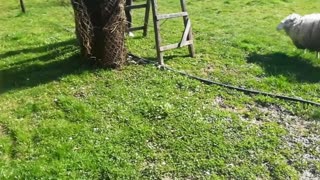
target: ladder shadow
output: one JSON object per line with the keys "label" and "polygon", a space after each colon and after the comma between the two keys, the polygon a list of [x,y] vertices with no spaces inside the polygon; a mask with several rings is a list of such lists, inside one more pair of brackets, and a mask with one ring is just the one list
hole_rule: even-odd
{"label": "ladder shadow", "polygon": [[[164,56],[164,62],[167,62],[177,58],[190,58],[190,55],[166,55],[168,56]],[[142,57],[144,58],[151,61],[156,63],[157,61],[158,63],[158,58],[156,57]]]}

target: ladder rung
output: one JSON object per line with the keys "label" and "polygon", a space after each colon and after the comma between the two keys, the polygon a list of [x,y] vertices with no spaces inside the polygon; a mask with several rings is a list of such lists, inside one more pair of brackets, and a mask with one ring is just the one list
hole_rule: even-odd
{"label": "ladder rung", "polygon": [[145,28],[145,26],[138,26],[140,27],[135,27],[129,28],[129,30],[130,32],[140,30],[144,30]]}
{"label": "ladder rung", "polygon": [[147,6],[147,4],[140,4],[138,5],[134,5],[126,6],[126,9],[129,10],[135,9],[146,8]]}
{"label": "ladder rung", "polygon": [[172,44],[160,47],[160,50],[161,52],[177,48],[190,45],[193,44],[193,40],[187,40],[189,41],[185,41],[183,44],[179,43]]}
{"label": "ladder rung", "polygon": [[181,13],[177,13],[167,14],[157,15],[156,18],[158,20],[167,19],[179,17],[188,16],[188,13],[186,12],[179,12]]}

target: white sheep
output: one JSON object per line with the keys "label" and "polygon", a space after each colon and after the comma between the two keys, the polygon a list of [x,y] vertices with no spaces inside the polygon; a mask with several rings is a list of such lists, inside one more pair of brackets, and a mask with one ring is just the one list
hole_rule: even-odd
{"label": "white sheep", "polygon": [[311,14],[303,16],[294,13],[290,15],[283,19],[279,25],[277,26],[277,30],[281,30],[284,29],[286,33],[291,39],[295,46],[300,49],[306,49],[311,51],[315,51],[317,52],[317,56],[319,59],[320,43],[320,14]]}

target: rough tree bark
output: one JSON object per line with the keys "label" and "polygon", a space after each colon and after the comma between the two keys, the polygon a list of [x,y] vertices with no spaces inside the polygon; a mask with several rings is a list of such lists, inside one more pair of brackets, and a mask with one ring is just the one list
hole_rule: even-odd
{"label": "rough tree bark", "polygon": [[119,68],[125,63],[126,57],[126,51],[124,43],[124,36],[126,28],[126,20],[124,6],[124,0],[71,0],[74,11],[75,16],[76,34],[80,44],[81,50],[83,56],[89,59],[96,64],[103,67]]}

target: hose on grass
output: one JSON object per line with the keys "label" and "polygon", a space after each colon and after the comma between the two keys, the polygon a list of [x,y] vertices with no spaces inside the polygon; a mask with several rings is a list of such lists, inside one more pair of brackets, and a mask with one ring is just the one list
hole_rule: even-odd
{"label": "hose on grass", "polygon": [[[210,85],[215,85],[230,89],[239,91],[245,93],[261,95],[267,96],[284,100],[298,102],[311,105],[318,106],[320,107],[320,103],[300,98],[293,97],[282,95],[274,94],[272,93],[255,90],[247,89],[218,82],[202,78],[183,72],[170,67],[166,65],[162,66],[159,68],[166,70],[185,76],[189,78],[197,80],[205,84]],[[158,63],[147,59],[142,58],[131,53],[129,53],[129,56],[133,57],[133,59],[149,64],[153,64],[157,66],[158,66]]]}

